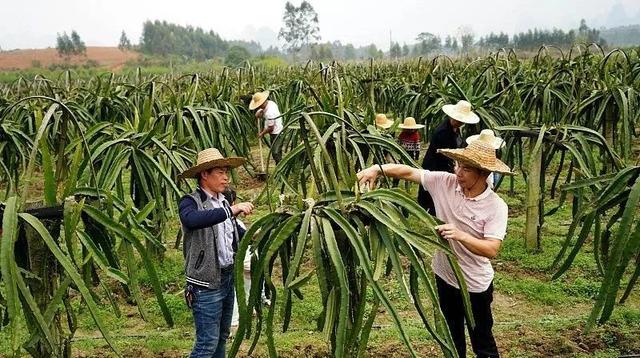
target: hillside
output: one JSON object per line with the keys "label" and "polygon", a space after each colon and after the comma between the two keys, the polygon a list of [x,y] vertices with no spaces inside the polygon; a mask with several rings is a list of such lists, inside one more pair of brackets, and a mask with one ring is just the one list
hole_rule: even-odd
{"label": "hillside", "polygon": [[[0,71],[26,69],[38,64],[42,67],[47,67],[53,64],[61,64],[65,62],[65,59],[59,56],[55,48],[48,48],[46,49],[29,49],[6,51],[0,52]],[[68,61],[73,64],[83,64],[89,61],[95,61],[99,66],[106,67],[110,69],[117,69],[122,66],[128,61],[136,59],[141,55],[134,51],[122,51],[116,47],[87,47],[87,51],[86,56],[73,56]]]}

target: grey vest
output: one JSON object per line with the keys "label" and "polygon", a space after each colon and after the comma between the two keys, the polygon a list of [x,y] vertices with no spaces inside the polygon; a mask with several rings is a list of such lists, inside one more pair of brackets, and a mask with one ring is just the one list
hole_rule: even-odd
{"label": "grey vest", "polygon": [[[220,287],[221,275],[218,257],[217,242],[217,238],[218,234],[217,225],[195,230],[190,230],[182,224],[183,242],[183,253],[185,261],[185,267],[186,281],[193,284],[206,287],[210,289],[215,289]],[[195,200],[198,210],[204,210],[212,208],[210,201],[203,202],[200,191],[197,190],[188,195]],[[234,225],[235,229],[234,235],[237,239],[237,227]],[[235,220],[231,221],[235,224]]]}

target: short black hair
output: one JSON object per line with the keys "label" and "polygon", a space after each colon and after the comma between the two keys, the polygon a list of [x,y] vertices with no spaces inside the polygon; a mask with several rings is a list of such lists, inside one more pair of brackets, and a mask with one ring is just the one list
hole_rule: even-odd
{"label": "short black hair", "polygon": [[199,172],[197,177],[198,181],[198,185],[201,186],[201,182],[203,178],[202,177],[202,173],[212,174],[210,173],[217,167],[211,167],[213,168],[206,169]]}

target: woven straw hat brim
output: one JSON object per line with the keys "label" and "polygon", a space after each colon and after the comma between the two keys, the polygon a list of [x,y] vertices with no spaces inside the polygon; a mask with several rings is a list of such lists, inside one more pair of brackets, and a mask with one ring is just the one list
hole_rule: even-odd
{"label": "woven straw hat brim", "polygon": [[375,118],[374,122],[376,126],[380,128],[387,129],[391,127],[395,122],[395,121],[388,118],[387,118],[385,114],[377,114]]}
{"label": "woven straw hat brim", "polygon": [[419,124],[418,124],[407,126],[403,124],[401,124],[397,126],[399,127],[397,128],[404,129],[420,129],[425,127],[425,125]]}
{"label": "woven straw hat brim", "polygon": [[185,171],[179,175],[179,179],[198,178],[199,173],[206,170],[217,167],[222,167],[235,168],[240,166],[244,164],[245,160],[244,158],[236,157],[228,157],[230,158],[216,159],[205,162],[190,168]]}
{"label": "woven straw hat brim", "polygon": [[258,95],[259,95],[257,99],[252,98],[252,100],[249,105],[249,110],[254,110],[263,104],[267,99],[269,95],[269,91],[265,91],[263,92],[259,92]]}
{"label": "woven straw hat brim", "polygon": [[381,128],[386,129],[390,128],[394,123],[393,121],[387,121],[389,122],[381,123],[376,123],[376,126]]}
{"label": "woven straw hat brim", "polygon": [[442,111],[450,117],[454,119],[463,123],[470,124],[474,124],[479,123],[480,119],[474,112],[464,113],[460,112],[456,110],[456,105],[451,104],[447,104],[442,107]]}
{"label": "woven straw hat brim", "polygon": [[[506,175],[515,175],[505,163],[496,158],[483,158],[481,154],[467,148],[462,149],[438,149],[438,153],[440,153],[451,159],[479,168],[493,172],[497,172]],[[493,161],[493,163],[489,162]]]}

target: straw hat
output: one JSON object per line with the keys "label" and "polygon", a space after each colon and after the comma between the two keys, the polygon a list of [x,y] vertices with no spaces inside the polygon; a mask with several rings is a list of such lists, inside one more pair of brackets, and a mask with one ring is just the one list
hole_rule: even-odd
{"label": "straw hat", "polygon": [[479,122],[479,117],[475,113],[471,111],[471,105],[468,101],[460,100],[456,105],[448,104],[443,106],[442,109],[448,116],[458,121],[469,124],[474,124]]}
{"label": "straw hat", "polygon": [[484,169],[493,172],[497,172],[506,175],[514,175],[514,174],[507,165],[496,157],[495,150],[492,145],[493,139],[493,133],[487,133],[484,139],[473,141],[464,149],[438,149],[438,152],[452,159],[472,166],[478,168]]}
{"label": "straw hat", "polygon": [[480,140],[488,143],[496,150],[501,148],[505,145],[505,141],[500,138],[495,136],[493,131],[489,129],[483,129],[479,135],[473,135],[466,138],[467,144],[471,144],[473,141]]}
{"label": "straw hat", "polygon": [[424,125],[420,124],[416,124],[416,119],[412,117],[408,117],[404,119],[403,123],[398,126],[398,128],[405,129],[419,129],[425,127]]}
{"label": "straw hat", "polygon": [[197,158],[196,164],[179,175],[179,178],[187,179],[188,178],[198,178],[199,173],[205,170],[217,167],[222,167],[235,168],[240,166],[245,163],[245,158],[235,157],[224,158],[217,148],[210,148],[199,152]]}
{"label": "straw hat", "polygon": [[250,110],[253,110],[257,108],[263,104],[267,99],[269,95],[269,91],[264,91],[262,92],[256,92],[252,97],[249,107]]}
{"label": "straw hat", "polygon": [[375,124],[376,126],[381,128],[386,129],[390,128],[394,123],[394,121],[390,119],[387,118],[385,114],[377,114],[375,118]]}

